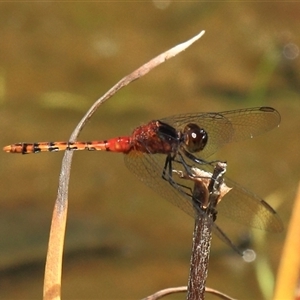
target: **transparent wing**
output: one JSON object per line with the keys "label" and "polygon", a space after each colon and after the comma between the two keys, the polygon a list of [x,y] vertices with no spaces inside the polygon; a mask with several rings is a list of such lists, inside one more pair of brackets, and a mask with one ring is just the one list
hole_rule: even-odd
{"label": "transparent wing", "polygon": [[[195,214],[191,199],[191,198],[184,194],[190,192],[192,182],[188,183],[182,180],[182,184],[179,177],[173,178],[176,180],[176,184],[173,186],[166,180],[162,178],[162,176],[166,158],[166,155],[158,154],[152,154],[144,153],[136,151],[132,151],[124,156],[125,163],[128,169],[134,173],[142,182],[155,191],[170,202],[184,211],[193,217],[195,217]],[[175,162],[172,164],[174,169],[180,170],[184,171],[182,165]],[[185,186],[187,187],[182,187],[181,184]],[[169,177],[168,174],[165,176]]]}
{"label": "transparent wing", "polygon": [[[195,217],[195,213],[192,201],[192,193],[194,186],[194,181],[181,178],[175,174],[170,175],[173,185],[166,180],[162,178],[162,175],[166,159],[166,155],[158,154],[153,154],[143,153],[132,150],[129,154],[125,155],[125,164],[140,180],[163,197],[193,217]],[[217,207],[218,215],[216,222],[218,224],[218,217],[223,216],[231,218],[233,220],[252,227],[272,232],[279,232],[284,228],[278,214],[263,200],[231,180],[225,177],[225,184],[232,188],[223,198]],[[172,164],[172,169],[186,173],[181,163],[174,161]],[[211,172],[211,166],[204,165],[200,167]]]}
{"label": "transparent wing", "polygon": [[283,224],[275,210],[266,202],[258,196],[239,185],[228,178],[225,178],[225,184],[229,187],[233,187],[224,197],[220,202],[217,207],[218,215],[227,217],[237,222],[256,228],[272,232],[279,232],[283,230]]}

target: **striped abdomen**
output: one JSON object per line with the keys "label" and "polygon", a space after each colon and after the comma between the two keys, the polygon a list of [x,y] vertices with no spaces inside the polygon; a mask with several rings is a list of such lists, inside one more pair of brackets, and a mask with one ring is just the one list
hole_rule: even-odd
{"label": "striped abdomen", "polygon": [[45,151],[52,152],[68,150],[84,150],[95,151],[97,150],[117,152],[122,152],[126,153],[131,150],[132,145],[130,137],[119,137],[111,139],[102,141],[80,142],[50,142],[28,143],[18,143],[6,146],[2,149],[6,152],[28,154],[30,153],[47,152]]}

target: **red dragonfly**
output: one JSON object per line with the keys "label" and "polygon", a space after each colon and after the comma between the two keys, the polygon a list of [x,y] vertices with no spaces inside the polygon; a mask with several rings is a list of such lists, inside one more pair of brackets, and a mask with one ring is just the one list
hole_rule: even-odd
{"label": "red dragonfly", "polygon": [[[278,126],[280,122],[280,114],[272,107],[257,107],[252,108],[220,112],[183,114],[149,122],[136,128],[131,135],[99,141],[81,142],[56,142],[22,143],[13,144],[3,148],[5,152],[26,154],[47,151],[52,152],[66,150],[97,150],[115,152],[121,152],[125,154],[125,164],[138,178],[165,198],[194,217],[195,212],[191,198],[185,189],[193,190],[193,183],[191,179],[190,188],[188,182],[173,173],[187,172],[187,168],[197,167],[203,169],[210,169],[213,164],[204,160],[224,145],[231,142],[241,141],[258,135]],[[280,219],[274,209],[263,200],[227,178],[226,185],[233,188],[218,206],[219,214],[241,222],[249,226],[275,232],[281,231],[283,227]]]}

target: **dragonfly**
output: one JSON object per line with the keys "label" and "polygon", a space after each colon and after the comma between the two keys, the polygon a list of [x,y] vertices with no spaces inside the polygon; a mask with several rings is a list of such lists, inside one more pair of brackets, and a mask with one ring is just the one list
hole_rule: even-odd
{"label": "dragonfly", "polygon": [[[3,147],[4,152],[27,154],[47,151],[52,152],[67,150],[80,150],[116,152],[124,153],[125,165],[144,183],[162,196],[193,217],[202,211],[196,211],[192,200],[192,193],[194,186],[194,181],[175,175],[193,173],[193,168],[202,168],[208,175],[214,164],[206,159],[226,144],[252,138],[279,126],[281,118],[279,112],[274,108],[266,106],[218,112],[211,112],[180,114],[169,117],[151,121],[134,129],[131,135],[117,137],[105,140],[84,142],[56,142],[18,143]],[[226,185],[232,189],[218,205],[218,216],[223,215],[231,219],[252,227],[272,232],[280,232],[283,228],[281,220],[275,210],[265,201],[258,196],[226,177],[225,178]],[[224,240],[222,231],[220,235],[219,227],[215,225],[217,235]]]}

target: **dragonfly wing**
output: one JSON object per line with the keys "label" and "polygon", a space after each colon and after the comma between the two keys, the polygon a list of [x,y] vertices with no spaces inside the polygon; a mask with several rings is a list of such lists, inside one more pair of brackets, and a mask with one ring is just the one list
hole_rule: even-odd
{"label": "dragonfly wing", "polygon": [[262,199],[226,177],[225,182],[227,186],[232,188],[224,197],[220,202],[217,207],[218,212],[218,216],[225,216],[233,220],[252,227],[272,232],[279,232],[283,230],[283,224],[275,210],[266,202]]}
{"label": "dragonfly wing", "polygon": [[234,131],[231,141],[240,141],[257,136],[274,128],[279,126],[281,119],[279,112],[273,108],[269,107],[258,107],[254,108],[242,109],[230,111],[220,113],[225,117],[232,123]]}
{"label": "dragonfly wing", "polygon": [[[195,217],[195,214],[191,199],[192,198],[185,194],[185,189],[188,194],[190,191],[187,185],[186,188],[182,188],[177,184],[181,184],[179,178],[172,177],[171,180],[174,180],[174,185],[171,185],[167,180],[162,178],[165,162],[167,156],[162,154],[152,154],[144,153],[137,151],[133,150],[124,156],[125,163],[128,169],[133,173],[146,185],[155,191],[160,195],[193,217]],[[174,162],[172,164],[173,169],[183,169],[182,165]],[[167,179],[171,177],[167,174],[166,174]],[[185,185],[187,180],[185,180],[184,183]]]}
{"label": "dragonfly wing", "polygon": [[[192,192],[194,188],[194,184],[192,180],[181,179],[174,173],[171,178],[167,173],[166,175],[174,184],[172,185],[166,180],[162,178],[162,173],[165,165],[166,155],[158,154],[149,154],[136,151],[132,151],[125,155],[125,164],[142,182],[166,199],[184,211],[191,216],[195,218],[195,213],[192,201]],[[225,184],[232,189],[227,193],[217,206],[218,216],[216,221],[218,224],[218,217],[223,216],[250,227],[256,228],[272,232],[280,232],[283,228],[282,222],[274,209],[269,204],[259,197],[226,177],[225,178]],[[181,163],[173,161],[172,168],[176,170],[186,173]],[[205,169],[211,166],[201,166]]]}

